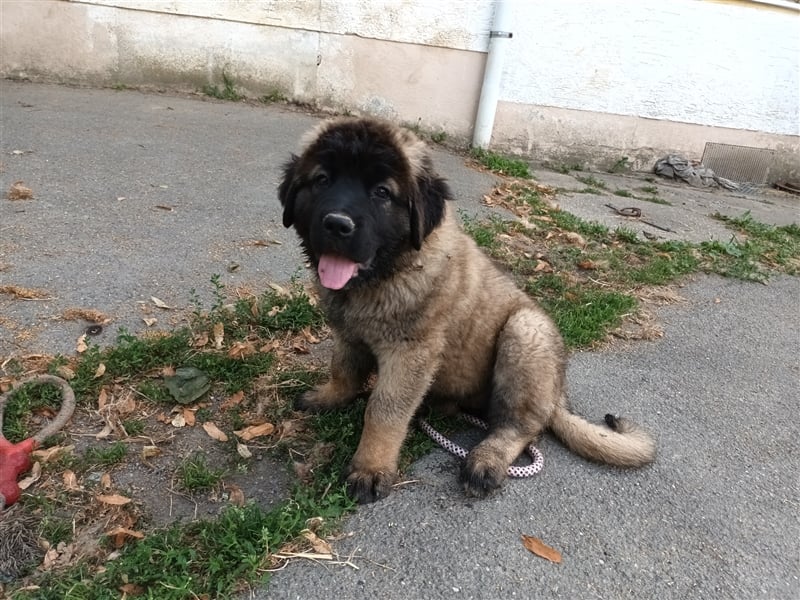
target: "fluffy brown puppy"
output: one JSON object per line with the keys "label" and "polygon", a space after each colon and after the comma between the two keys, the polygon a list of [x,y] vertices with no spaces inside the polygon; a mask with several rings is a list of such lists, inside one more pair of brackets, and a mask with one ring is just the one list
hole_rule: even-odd
{"label": "fluffy brown puppy", "polygon": [[488,436],[470,452],[460,474],[467,494],[482,497],[501,486],[510,463],[546,428],[554,432],[571,450],[588,459],[624,467],[636,467],[652,461],[656,451],[651,437],[628,421],[607,416],[605,425],[594,425],[569,411],[565,390],[565,347],[556,326],[535,302],[498,269],[460,229],[447,202],[451,191],[434,171],[424,144],[411,132],[380,120],[345,118],[322,123],[305,138],[305,150],[286,164],[279,192],[285,227],[294,227],[317,274],[319,291],[335,340],[329,381],[297,399],[299,409],[324,410],[345,406],[362,393],[372,372],[378,375],[367,403],[362,436],[346,477],[352,494],[363,503],[387,497],[396,479],[398,455],[413,417],[424,402],[481,416],[491,424]]}

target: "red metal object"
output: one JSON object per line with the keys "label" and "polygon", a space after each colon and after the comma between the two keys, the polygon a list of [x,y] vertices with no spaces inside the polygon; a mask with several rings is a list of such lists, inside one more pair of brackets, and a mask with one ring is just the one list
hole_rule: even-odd
{"label": "red metal object", "polygon": [[0,508],[14,504],[19,498],[21,491],[17,483],[17,478],[31,468],[31,453],[38,445],[32,437],[16,444],[10,442],[0,435]]}

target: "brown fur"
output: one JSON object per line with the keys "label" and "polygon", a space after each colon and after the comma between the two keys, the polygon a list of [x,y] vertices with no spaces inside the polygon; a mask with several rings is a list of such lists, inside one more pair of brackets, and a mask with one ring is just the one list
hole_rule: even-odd
{"label": "brown fur", "polygon": [[[446,206],[417,251],[412,242],[395,250],[391,269],[375,278],[337,290],[319,289],[335,338],[330,380],[299,399],[301,408],[323,410],[345,406],[361,392],[370,374],[377,370],[378,376],[366,407],[362,437],[347,475],[352,492],[361,501],[372,501],[387,496],[396,477],[398,455],[409,425],[423,401],[483,416],[491,422],[488,436],[471,451],[460,474],[467,494],[484,497],[502,484],[509,464],[545,429],[551,429],[571,450],[591,460],[627,467],[644,465],[654,459],[655,447],[650,436],[625,420],[609,421],[616,429],[592,424],[569,412],[565,390],[565,347],[555,325],[536,303],[499,271],[457,224],[450,208]],[[347,134],[354,123],[364,128],[381,144],[392,145],[414,177],[396,183],[411,204],[409,213],[398,209],[407,200],[399,198],[378,216],[391,220],[399,231],[413,231],[414,215],[431,215],[424,189],[409,189],[437,179],[420,141],[409,132],[372,120],[340,120],[318,127],[305,153],[288,165],[280,196],[284,206],[292,211],[284,220],[307,232],[311,224],[295,222],[298,215],[308,219],[308,204],[317,201],[313,190],[301,194],[302,170],[314,168],[314,142],[335,134]],[[301,236],[312,263],[318,259],[305,234]]]}

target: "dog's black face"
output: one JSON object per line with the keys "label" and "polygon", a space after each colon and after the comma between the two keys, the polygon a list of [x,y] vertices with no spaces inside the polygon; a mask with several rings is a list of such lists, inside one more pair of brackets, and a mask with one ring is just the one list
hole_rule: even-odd
{"label": "dog's black face", "polygon": [[284,169],[284,177],[279,189],[279,198],[284,208],[283,222],[286,227],[294,226],[309,258],[316,268],[322,286],[336,290],[392,275],[398,257],[404,253],[420,249],[425,238],[443,219],[445,198],[450,196],[446,183],[434,173],[422,143],[410,133],[373,119],[346,119],[325,124],[300,156],[293,156]]}

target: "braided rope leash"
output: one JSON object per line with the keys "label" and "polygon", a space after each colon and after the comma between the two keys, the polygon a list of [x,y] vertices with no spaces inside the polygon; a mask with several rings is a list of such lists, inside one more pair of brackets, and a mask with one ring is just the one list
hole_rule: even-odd
{"label": "braided rope leash", "polygon": [[[526,450],[532,460],[531,464],[524,466],[510,466],[508,469],[508,476],[514,478],[526,478],[531,477],[541,471],[543,464],[543,456],[534,444],[530,444]],[[456,444],[438,432],[425,420],[419,418],[418,422],[421,430],[440,446],[452,454],[463,459],[467,457],[468,451],[464,448]],[[469,423],[485,430],[488,430],[488,425],[483,421],[471,415],[461,414],[462,418]]]}

